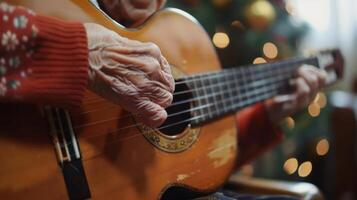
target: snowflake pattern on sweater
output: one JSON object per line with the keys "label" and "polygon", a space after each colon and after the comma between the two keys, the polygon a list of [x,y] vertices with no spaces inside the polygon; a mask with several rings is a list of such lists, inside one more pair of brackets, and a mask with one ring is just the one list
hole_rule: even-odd
{"label": "snowflake pattern on sweater", "polygon": [[[35,15],[35,13],[30,10],[24,8],[11,6],[1,1],[0,6],[0,96],[5,96],[9,90],[15,90],[21,86],[21,79],[27,78],[27,73],[32,70],[29,68],[22,67],[22,64],[31,58],[31,50],[34,46],[36,38],[39,29],[33,24],[32,20]],[[14,76],[15,74],[20,76]]]}

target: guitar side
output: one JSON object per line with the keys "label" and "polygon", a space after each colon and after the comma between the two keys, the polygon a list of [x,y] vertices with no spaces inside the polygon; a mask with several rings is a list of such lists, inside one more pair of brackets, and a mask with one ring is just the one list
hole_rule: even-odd
{"label": "guitar side", "polygon": [[[178,185],[198,191],[205,192],[213,191],[223,184],[233,168],[237,152],[237,136],[234,116],[229,116],[200,127],[198,139],[186,150],[174,153],[169,153],[157,148],[145,138],[137,127],[133,127],[126,129],[122,128],[135,123],[132,118],[124,118],[128,114],[119,107],[110,103],[88,91],[81,107],[71,111],[72,124],[79,141],[84,168],[93,199],[158,199],[167,188],[174,185]],[[0,196],[11,198],[41,198],[43,194],[54,199],[63,199],[67,197],[63,176],[58,164],[54,148],[49,135],[49,128],[45,117],[39,108],[33,106],[9,104],[0,106],[7,112],[2,112],[0,126]],[[137,40],[154,42],[160,47],[164,55],[179,73],[175,73],[176,78],[185,74],[192,74],[220,69],[219,61],[209,38],[203,29],[191,19],[176,11],[168,10],[160,11],[138,30],[130,30],[119,27],[100,12],[89,2],[80,0],[54,0],[47,3],[37,0],[11,1],[30,8],[37,12],[69,20],[98,23],[111,29],[126,37]]]}

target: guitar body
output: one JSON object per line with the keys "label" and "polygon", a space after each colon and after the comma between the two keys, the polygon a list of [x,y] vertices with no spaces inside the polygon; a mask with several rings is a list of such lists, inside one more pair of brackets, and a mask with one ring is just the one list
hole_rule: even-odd
{"label": "guitar body", "polygon": [[[234,116],[228,116],[196,128],[188,128],[172,137],[157,131],[142,127],[132,126],[136,123],[123,109],[87,91],[81,107],[70,111],[73,130],[79,142],[83,165],[91,194],[93,199],[121,199],[125,200],[160,199],[170,186],[179,186],[193,191],[206,193],[214,191],[222,185],[228,177],[234,166],[237,153],[237,136]],[[0,198],[5,199],[67,199],[68,195],[62,172],[60,167],[47,117],[42,107],[32,105],[16,104],[1,104],[0,108],[1,112],[0,121]],[[171,65],[175,78],[207,71],[220,70],[220,65],[218,59],[209,37],[200,25],[189,17],[175,10],[164,10],[157,13],[139,29],[131,30],[123,28],[114,23],[90,3],[82,0],[53,0],[44,2],[39,0],[24,0],[22,1],[11,1],[12,4],[22,5],[42,14],[50,15],[67,20],[98,23],[128,38],[157,44]]]}

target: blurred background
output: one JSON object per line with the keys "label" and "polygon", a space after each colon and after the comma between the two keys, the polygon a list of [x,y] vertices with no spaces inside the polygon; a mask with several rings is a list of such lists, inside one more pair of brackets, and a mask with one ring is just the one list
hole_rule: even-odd
{"label": "blurred background", "polygon": [[182,9],[197,18],[210,35],[219,55],[223,67],[229,67],[252,63],[263,63],[313,52],[320,49],[340,48],[345,59],[345,69],[344,78],[337,84],[319,93],[307,109],[293,116],[287,118],[282,125],[286,135],[284,142],[249,165],[243,167],[240,173],[244,176],[250,176],[293,181],[305,181],[317,185],[323,192],[326,199],[351,200],[357,199],[357,105],[357,35],[357,0],[204,0],[168,0],[168,7],[174,7]]}

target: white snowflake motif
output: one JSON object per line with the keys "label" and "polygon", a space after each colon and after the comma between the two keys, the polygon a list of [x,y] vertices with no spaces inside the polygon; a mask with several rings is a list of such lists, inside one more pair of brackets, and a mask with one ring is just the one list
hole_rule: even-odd
{"label": "white snowflake motif", "polygon": [[12,68],[16,68],[21,65],[21,61],[19,57],[17,56],[13,57],[11,57],[8,62],[9,66]]}
{"label": "white snowflake motif", "polygon": [[28,37],[26,35],[22,36],[22,38],[23,42],[27,42],[28,41]]}
{"label": "white snowflake motif", "polygon": [[3,15],[3,21],[6,22],[7,22],[9,18],[8,15]]}
{"label": "white snowflake motif", "polygon": [[4,47],[5,45],[5,47],[7,51],[14,50],[15,50],[16,46],[20,43],[19,42],[15,33],[12,33],[12,32],[8,30],[5,34],[4,32],[2,36],[2,40],[1,42]]}
{"label": "white snowflake motif", "polygon": [[27,76],[26,72],[25,71],[21,71],[20,74],[20,75],[22,78],[26,78]]}
{"label": "white snowflake motif", "polygon": [[27,17],[26,17],[22,15],[20,16],[18,16],[13,19],[13,24],[15,28],[19,29],[23,29],[27,27],[28,20]]}
{"label": "white snowflake motif", "polygon": [[10,12],[10,13],[14,11],[15,10],[14,6],[11,6],[3,2],[1,2],[0,5],[0,9],[4,12]]}
{"label": "white snowflake motif", "polygon": [[14,90],[18,89],[21,85],[21,82],[18,80],[10,80],[7,85],[9,85],[7,86]]}

